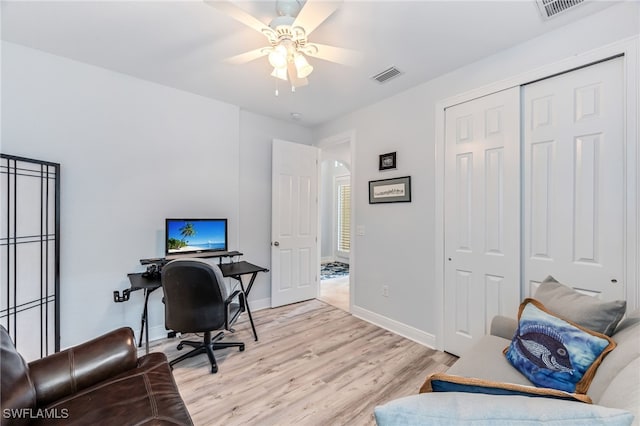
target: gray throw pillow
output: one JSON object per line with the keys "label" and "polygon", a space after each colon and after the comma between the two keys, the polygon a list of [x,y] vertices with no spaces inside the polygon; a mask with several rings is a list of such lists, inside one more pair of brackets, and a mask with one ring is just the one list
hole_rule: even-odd
{"label": "gray throw pillow", "polygon": [[536,291],[534,298],[539,301],[549,310],[585,328],[611,336],[614,332],[617,325],[624,315],[626,310],[626,301],[616,300],[618,301],[604,302],[593,297],[580,293],[569,287],[560,283],[549,275],[541,284]]}

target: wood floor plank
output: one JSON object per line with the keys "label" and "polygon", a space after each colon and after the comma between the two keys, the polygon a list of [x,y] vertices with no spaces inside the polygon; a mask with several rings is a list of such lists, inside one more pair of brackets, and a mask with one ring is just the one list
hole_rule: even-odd
{"label": "wood floor plank", "polygon": [[[447,370],[456,360],[454,356],[428,348],[354,317],[348,313],[318,300],[313,300],[279,308],[262,310],[253,314],[260,341],[254,342],[248,320],[244,314],[235,327],[235,333],[226,335],[224,340],[245,342],[246,350],[240,353],[235,347],[216,351],[219,372],[211,375],[208,359],[204,354],[178,363],[174,369],[174,377],[196,425],[374,425],[373,410],[375,406],[399,397],[415,394],[428,374]],[[165,339],[153,343],[152,350],[164,351],[171,360],[181,354],[176,348],[179,339]],[[181,337],[197,341],[197,335]]]}

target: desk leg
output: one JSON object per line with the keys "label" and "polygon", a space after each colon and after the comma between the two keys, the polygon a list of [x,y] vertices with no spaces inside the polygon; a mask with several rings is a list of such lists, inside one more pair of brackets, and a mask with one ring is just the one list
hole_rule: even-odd
{"label": "desk leg", "polygon": [[246,292],[241,278],[241,276],[234,276],[235,279],[239,281],[241,288],[243,292],[246,296],[246,310],[249,317],[250,322],[252,329],[254,335],[255,341],[259,341],[253,320],[248,300],[249,293],[252,287],[258,272],[254,272],[247,287]]}
{"label": "desk leg", "polygon": [[150,353],[149,352],[149,336],[148,313],[148,302],[150,291],[146,289],[144,290],[145,296],[144,306],[141,321],[141,328],[139,342],[138,347],[142,346],[143,335],[145,336],[146,350],[146,354]]}
{"label": "desk leg", "polygon": [[[145,325],[145,354],[148,355],[149,353],[149,323],[148,318],[146,318]],[[145,313],[146,311],[146,306],[147,306],[145,302]]]}

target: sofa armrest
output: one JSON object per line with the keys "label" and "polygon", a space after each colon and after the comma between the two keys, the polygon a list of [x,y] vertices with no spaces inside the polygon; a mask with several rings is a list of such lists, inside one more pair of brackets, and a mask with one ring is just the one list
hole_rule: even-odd
{"label": "sofa armrest", "polygon": [[497,315],[493,319],[491,323],[490,334],[494,336],[501,337],[508,340],[512,340],[517,328],[518,324],[517,320],[508,317]]}
{"label": "sofa armrest", "polygon": [[137,366],[137,352],[133,332],[129,327],[123,327],[103,335],[92,340],[29,363],[29,373],[36,390],[37,405],[42,406],[77,392]]}

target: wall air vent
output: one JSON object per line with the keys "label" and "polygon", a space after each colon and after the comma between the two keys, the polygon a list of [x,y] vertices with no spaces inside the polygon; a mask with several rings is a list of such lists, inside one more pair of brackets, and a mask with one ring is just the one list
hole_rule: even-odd
{"label": "wall air vent", "polygon": [[541,14],[544,19],[549,19],[560,13],[565,11],[578,5],[584,2],[584,0],[536,0],[537,5],[539,10]]}
{"label": "wall air vent", "polygon": [[402,74],[402,72],[393,66],[389,68],[371,77],[371,78],[375,80],[379,83],[385,83],[391,79],[401,74]]}

